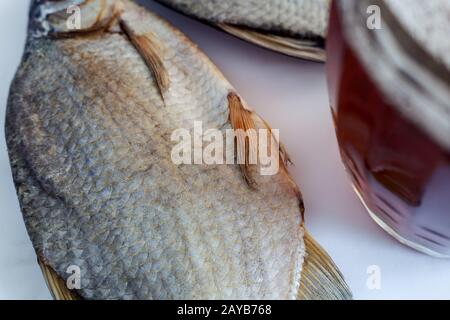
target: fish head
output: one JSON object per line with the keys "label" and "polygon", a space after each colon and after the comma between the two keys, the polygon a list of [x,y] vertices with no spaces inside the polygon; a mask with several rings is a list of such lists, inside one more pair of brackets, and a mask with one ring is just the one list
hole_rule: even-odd
{"label": "fish head", "polygon": [[61,35],[82,32],[94,31],[111,27],[114,23],[115,19],[121,11],[122,5],[122,0],[34,0],[31,5],[30,18],[30,28],[34,37],[42,37],[50,35]]}

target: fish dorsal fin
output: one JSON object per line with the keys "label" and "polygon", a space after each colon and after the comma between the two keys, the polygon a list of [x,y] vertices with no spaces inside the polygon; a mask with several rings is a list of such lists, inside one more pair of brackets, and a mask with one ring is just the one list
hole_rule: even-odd
{"label": "fish dorsal fin", "polygon": [[[246,132],[250,129],[256,129],[253,119],[253,115],[251,111],[244,107],[240,98],[237,94],[231,92],[228,94],[229,116],[231,124],[236,133],[236,154],[238,162],[240,165],[242,176],[251,189],[256,187],[255,181],[251,176],[249,168],[251,161],[250,156],[257,154],[256,147],[256,142],[247,140]],[[250,135],[247,139],[251,139]]]}
{"label": "fish dorsal fin", "polygon": [[278,140],[276,136],[272,134],[272,129],[269,124],[250,109],[245,104],[235,92],[228,93],[229,119],[232,127],[235,131],[236,139],[236,154],[238,163],[242,163],[245,158],[245,163],[240,165],[242,174],[249,187],[256,189],[257,187],[255,180],[250,173],[251,162],[251,155],[257,154],[258,143],[251,143],[250,138],[251,136],[246,134],[247,130],[252,129],[266,129],[269,135],[268,140],[272,138],[273,146],[278,149],[279,161],[278,159],[280,172],[285,176],[295,191],[299,200],[299,205],[300,211],[303,217],[304,210],[303,199],[300,190],[287,171],[287,165],[292,162],[283,144]]}

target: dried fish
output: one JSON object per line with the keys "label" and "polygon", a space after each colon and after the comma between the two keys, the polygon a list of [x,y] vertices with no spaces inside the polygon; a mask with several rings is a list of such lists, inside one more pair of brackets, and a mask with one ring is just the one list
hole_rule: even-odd
{"label": "dried fish", "polygon": [[233,35],[266,48],[292,56],[320,62],[325,61],[324,43],[326,38],[330,0],[204,0],[157,0],[157,1],[182,13],[206,22]]}
{"label": "dried fish", "polygon": [[[128,0],[92,0],[81,3],[82,26],[72,31],[66,23],[69,16],[66,9],[46,15],[47,31],[36,34],[43,22],[36,20],[43,4],[48,10],[54,2],[35,1],[32,9],[30,29],[24,57],[11,88],[7,111],[6,134],[13,175],[25,223],[49,286],[57,299],[284,299],[307,298],[348,299],[351,295],[341,275],[330,259],[303,229],[303,203],[300,192],[286,171],[284,163],[288,157],[279,143],[281,162],[277,175],[259,175],[256,166],[250,164],[176,165],[171,156],[171,134],[179,128],[192,127],[192,121],[201,121],[207,128],[267,128],[266,123],[249,108],[209,59],[179,31],[151,12]],[[67,269],[74,266],[81,271],[80,286],[70,290],[66,287]],[[250,149],[244,142],[240,151],[247,155]]]}

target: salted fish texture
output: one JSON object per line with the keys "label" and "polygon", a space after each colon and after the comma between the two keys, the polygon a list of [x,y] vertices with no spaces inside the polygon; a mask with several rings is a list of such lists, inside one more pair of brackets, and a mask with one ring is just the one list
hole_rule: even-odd
{"label": "salted fish texture", "polygon": [[[203,53],[179,31],[154,14],[130,1],[90,0],[80,8],[96,18],[96,23],[89,23],[76,30],[65,30],[61,22],[68,17],[62,10],[47,15],[48,33],[29,37],[24,57],[11,87],[6,120],[6,135],[11,166],[24,220],[50,288],[56,298],[113,299],[294,299],[301,296],[302,270],[306,271],[303,219],[303,202],[298,188],[288,175],[283,163],[278,173],[270,176],[259,175],[254,165],[176,165],[171,158],[171,134],[179,128],[191,128],[194,121],[200,121],[205,128],[267,128],[266,123],[248,108],[233,88]],[[324,283],[309,282],[306,297],[313,297],[325,283],[336,276],[324,294],[331,298],[348,298],[349,294],[338,271],[331,276],[323,271]],[[65,287],[71,265],[81,269],[80,287],[70,291]],[[51,2],[35,1],[32,11],[45,4],[51,12]],[[30,35],[42,23],[31,20]],[[282,163],[288,157],[279,145]],[[302,279],[323,279],[319,276],[306,276]],[[330,261],[323,264],[324,270],[331,265]]]}

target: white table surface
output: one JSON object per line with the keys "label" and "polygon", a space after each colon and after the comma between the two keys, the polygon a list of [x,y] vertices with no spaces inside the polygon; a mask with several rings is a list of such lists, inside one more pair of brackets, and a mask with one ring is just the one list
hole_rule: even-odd
{"label": "white table surface", "polygon": [[[289,169],[302,190],[306,205],[307,227],[312,234],[327,250],[341,269],[356,299],[450,299],[450,261],[432,258],[416,252],[397,243],[385,233],[369,218],[353,192],[340,160],[328,104],[324,66],[291,58],[261,49],[170,11],[148,0],[148,6],[161,14],[182,30],[208,54],[247,102],[275,128],[280,129],[280,135],[296,165]],[[51,298],[37,264],[35,254],[24,227],[10,172],[4,136],[4,115],[10,82],[20,61],[24,46],[29,0],[0,0],[0,299],[47,299]],[[367,286],[367,268],[372,265],[380,266],[381,273],[381,290],[370,290]]]}

